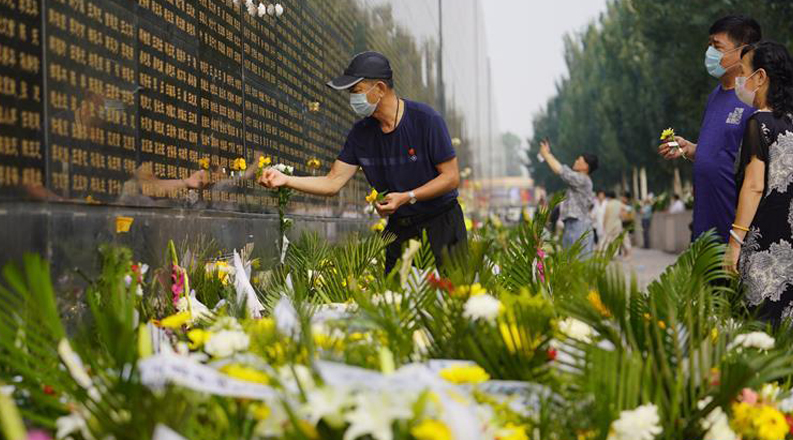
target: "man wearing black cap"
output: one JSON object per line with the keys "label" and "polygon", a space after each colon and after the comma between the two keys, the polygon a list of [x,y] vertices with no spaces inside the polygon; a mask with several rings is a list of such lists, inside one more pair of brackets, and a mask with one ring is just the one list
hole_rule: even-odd
{"label": "man wearing black cap", "polygon": [[467,237],[462,210],[457,201],[460,177],[457,160],[446,125],[441,115],[427,105],[399,98],[393,87],[393,74],[388,59],[378,52],[365,52],[355,56],[343,75],[327,83],[330,88],[350,91],[350,104],[356,114],[363,119],[355,123],[348,135],[345,145],[326,176],[314,177],[287,176],[274,169],[265,170],[259,182],[269,188],[285,186],[300,191],[323,196],[336,195],[360,167],[371,185],[379,192],[387,192],[384,202],[375,205],[379,215],[389,218],[386,232],[395,235],[396,239],[386,250],[386,273],[390,272],[400,255],[402,244],[412,238],[419,238],[425,230],[433,252],[440,266],[445,249],[467,245]]}

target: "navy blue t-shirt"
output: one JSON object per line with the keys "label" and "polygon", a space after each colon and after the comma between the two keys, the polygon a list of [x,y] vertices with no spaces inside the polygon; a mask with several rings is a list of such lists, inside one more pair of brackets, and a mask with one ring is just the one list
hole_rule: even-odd
{"label": "navy blue t-shirt", "polygon": [[[348,135],[344,147],[338,157],[340,161],[361,167],[370,185],[379,192],[406,192],[417,189],[438,176],[437,166],[456,157],[447,127],[441,115],[429,106],[421,103],[404,100],[404,114],[396,129],[390,133],[383,133],[379,121],[372,117],[368,117],[356,122]],[[398,217],[437,212],[441,208],[457,198],[459,192],[455,189],[433,200],[420,201],[413,205],[405,204],[394,215]]]}

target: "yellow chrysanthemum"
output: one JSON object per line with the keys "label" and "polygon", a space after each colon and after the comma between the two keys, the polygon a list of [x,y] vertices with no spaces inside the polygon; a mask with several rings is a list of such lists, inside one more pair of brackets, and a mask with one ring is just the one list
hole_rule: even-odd
{"label": "yellow chrysanthemum", "polygon": [[261,169],[268,166],[272,163],[272,159],[268,156],[267,157],[263,156],[259,156],[258,168]]}
{"label": "yellow chrysanthemum", "polygon": [[465,223],[466,231],[471,231],[473,228],[473,221],[467,218],[465,218],[464,223]]}
{"label": "yellow chrysanthemum", "polygon": [[238,158],[233,161],[232,165],[232,169],[236,170],[243,171],[247,169],[247,165],[245,159],[243,158]]}
{"label": "yellow chrysanthemum", "polygon": [[380,220],[370,226],[371,231],[376,232],[380,232],[384,231],[386,226],[387,226],[387,221],[384,219],[380,219]]}
{"label": "yellow chrysanthemum", "polygon": [[316,158],[312,158],[307,161],[307,166],[310,168],[315,169],[319,169],[321,166],[321,162]]}
{"label": "yellow chrysanthemum", "polygon": [[311,334],[315,345],[321,349],[329,351],[336,351],[344,349],[344,342],[343,340],[327,334],[319,332]]}
{"label": "yellow chrysanthemum", "polygon": [[212,334],[211,332],[201,329],[193,329],[187,332],[187,336],[190,341],[189,348],[193,350],[197,349],[201,347],[211,338]]}
{"label": "yellow chrysanthemum", "polygon": [[611,317],[611,313],[602,301],[597,291],[593,290],[588,293],[587,299],[590,303],[603,317],[607,318]]}
{"label": "yellow chrysanthemum", "polygon": [[465,297],[469,296],[473,297],[474,296],[479,296],[487,293],[486,289],[483,288],[480,283],[475,283],[471,285],[466,285],[458,286],[455,290],[456,295]]}
{"label": "yellow chrysanthemum", "polygon": [[371,193],[365,199],[367,203],[373,203],[377,200],[378,196],[378,191],[373,188],[371,191]]}
{"label": "yellow chrysanthemum", "polygon": [[417,440],[452,440],[451,430],[443,423],[439,421],[430,419],[425,419],[411,429],[411,435]]}
{"label": "yellow chrysanthemum", "polygon": [[768,405],[764,405],[756,409],[754,422],[757,432],[757,438],[760,440],[780,440],[785,438],[790,429],[784,416],[781,412],[772,406]]}
{"label": "yellow chrysanthemum", "polygon": [[191,316],[190,312],[186,311],[184,312],[180,312],[162,319],[159,323],[159,326],[165,328],[170,328],[174,329],[176,328],[180,328],[191,320]]}
{"label": "yellow chrysanthemum", "polygon": [[470,366],[455,366],[446,368],[440,371],[440,376],[447,381],[457,384],[476,384],[484,382],[490,379],[489,374],[482,368],[476,365],[472,365]]}
{"label": "yellow chrysanthemum", "polygon": [[516,425],[509,422],[506,426],[498,430],[495,437],[499,440],[528,440],[528,436],[526,432],[526,427],[521,425]]}
{"label": "yellow chrysanthemum", "polygon": [[269,384],[270,381],[268,376],[264,373],[255,369],[238,364],[230,364],[220,368],[220,371],[231,377],[241,380],[251,382],[265,384]]}
{"label": "yellow chrysanthemum", "polygon": [[755,412],[753,406],[744,402],[739,402],[732,405],[733,415],[731,422],[732,428],[739,433],[748,434],[752,428],[752,421],[755,415]]}
{"label": "yellow chrysanthemum", "polygon": [[210,159],[208,158],[201,158],[203,159],[199,159],[198,163],[200,168],[206,170],[208,170],[210,165]]}
{"label": "yellow chrysanthemum", "polygon": [[673,140],[675,136],[675,132],[673,128],[668,128],[664,130],[663,131],[661,135],[660,140],[664,141],[669,140]]}

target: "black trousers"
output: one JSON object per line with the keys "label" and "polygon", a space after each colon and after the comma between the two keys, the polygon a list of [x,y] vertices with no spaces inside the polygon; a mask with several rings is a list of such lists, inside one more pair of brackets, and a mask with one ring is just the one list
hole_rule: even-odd
{"label": "black trousers", "polygon": [[438,267],[443,263],[444,252],[457,252],[467,247],[467,233],[463,213],[459,204],[456,200],[451,203],[439,209],[437,213],[398,218],[390,218],[384,233],[396,235],[396,240],[387,247],[386,252],[385,274],[389,274],[402,254],[402,245],[411,239],[420,239],[425,230]]}

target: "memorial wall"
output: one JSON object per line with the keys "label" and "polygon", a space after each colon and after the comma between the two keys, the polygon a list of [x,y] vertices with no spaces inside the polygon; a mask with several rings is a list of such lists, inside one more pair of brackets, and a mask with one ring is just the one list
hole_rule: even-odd
{"label": "memorial wall", "polygon": [[[119,215],[151,219],[145,241],[153,234],[166,235],[173,218],[213,217],[212,224],[230,218],[246,222],[245,235],[264,228],[254,223],[275,212],[275,197],[254,183],[255,165],[260,154],[294,167],[297,175],[325,174],[335,158],[354,119],[346,94],[327,89],[324,82],[341,72],[353,54],[370,49],[382,51],[393,60],[397,92],[403,97],[425,102],[443,110],[464,167],[469,164],[493,136],[483,128],[482,109],[491,116],[487,83],[479,70],[486,57],[481,20],[449,22],[441,34],[439,17],[455,17],[457,6],[448,1],[444,11],[437,0],[393,1],[371,0],[306,0],[248,6],[241,0],[0,0],[0,223],[5,243],[14,242],[2,258],[29,249],[53,253],[49,245],[67,221],[66,234],[83,237],[87,245],[112,236],[112,218]],[[332,223],[351,218],[361,226],[363,200],[369,188],[361,172],[336,199],[296,195],[288,210],[292,216]],[[440,59],[450,65],[440,79],[439,46],[443,34],[445,47]],[[184,182],[205,182],[199,189],[186,188]],[[482,5],[472,0],[474,19]],[[319,159],[319,168],[308,167],[311,159]],[[247,170],[237,169],[241,158],[248,164]]]}

